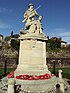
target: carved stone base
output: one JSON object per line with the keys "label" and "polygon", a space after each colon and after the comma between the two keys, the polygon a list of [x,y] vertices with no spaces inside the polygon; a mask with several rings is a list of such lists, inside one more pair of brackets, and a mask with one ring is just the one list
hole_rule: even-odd
{"label": "carved stone base", "polygon": [[[55,90],[55,89],[57,82],[57,78],[55,76],[50,79],[46,80],[23,80],[15,79],[16,83],[16,85],[20,85],[19,84],[21,85],[21,90],[28,92],[34,93],[38,93],[42,92],[40,93],[44,92],[47,93],[51,91],[56,91]],[[52,93],[54,92],[50,92]]]}

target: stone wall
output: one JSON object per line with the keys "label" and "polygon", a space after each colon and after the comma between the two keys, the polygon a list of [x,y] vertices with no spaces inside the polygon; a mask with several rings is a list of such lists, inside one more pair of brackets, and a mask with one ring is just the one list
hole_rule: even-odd
{"label": "stone wall", "polygon": [[[46,57],[47,59],[46,59],[46,64],[48,64],[49,67],[52,67],[53,66],[53,62],[55,60],[56,67],[70,67],[70,51],[65,51],[64,50],[56,53],[55,52],[47,52],[47,57]],[[18,55],[17,56],[16,55],[14,56],[11,55],[11,57],[9,56],[8,57],[5,57],[3,54],[4,54],[4,53],[2,53],[3,51],[1,49],[0,54],[2,55],[0,56],[0,69],[1,67],[4,67],[5,58],[7,60],[7,66],[8,68],[11,68],[15,66],[17,66],[17,63],[18,63]],[[11,53],[11,54],[14,54],[14,52]],[[6,54],[6,52],[5,53]],[[7,51],[7,50],[6,51]],[[7,52],[8,53],[8,52]],[[15,54],[16,54],[16,53]]]}

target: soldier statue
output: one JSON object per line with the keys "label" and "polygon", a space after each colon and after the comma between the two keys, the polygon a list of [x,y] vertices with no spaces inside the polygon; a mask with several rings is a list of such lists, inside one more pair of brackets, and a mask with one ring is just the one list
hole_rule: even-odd
{"label": "soldier statue", "polygon": [[[21,22],[26,22],[25,27],[25,31],[29,33],[42,33],[42,29],[43,31],[42,26],[41,19],[42,21],[42,16],[39,16],[37,12],[36,11],[40,6],[36,9],[34,9],[34,5],[32,3],[28,5],[28,10],[26,10],[26,12],[24,14],[24,20]],[[36,20],[36,15],[38,18],[38,20]]]}
{"label": "soldier statue", "polygon": [[30,26],[32,21],[32,18],[34,18],[39,15],[37,13],[35,9],[34,11],[34,5],[33,4],[29,4],[28,9],[29,10],[26,10],[25,14],[24,12],[24,19],[26,19],[22,21],[22,22],[26,21],[25,30],[29,29]]}

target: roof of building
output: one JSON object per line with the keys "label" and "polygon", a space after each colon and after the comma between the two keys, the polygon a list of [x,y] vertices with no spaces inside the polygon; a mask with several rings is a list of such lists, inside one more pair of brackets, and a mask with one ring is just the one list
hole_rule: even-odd
{"label": "roof of building", "polygon": [[18,38],[19,36],[19,34],[15,34],[11,36],[14,38]]}
{"label": "roof of building", "polygon": [[51,38],[50,39],[50,40],[55,41],[62,43],[68,43],[65,41],[61,40],[61,38],[53,37]]}

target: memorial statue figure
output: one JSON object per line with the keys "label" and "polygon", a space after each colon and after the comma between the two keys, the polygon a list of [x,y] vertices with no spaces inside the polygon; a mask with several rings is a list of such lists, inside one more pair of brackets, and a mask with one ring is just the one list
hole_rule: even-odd
{"label": "memorial statue figure", "polygon": [[35,18],[32,18],[32,22],[31,20],[30,25],[29,32],[32,33],[42,33],[42,29],[43,31],[41,20],[42,20],[42,16],[39,16],[38,20],[35,20]]}
{"label": "memorial statue figure", "polygon": [[41,20],[42,20],[42,16],[39,16],[38,20],[37,21],[37,31],[38,33],[42,33],[42,29],[43,31]]}
{"label": "memorial statue figure", "polygon": [[33,17],[31,22],[30,23],[29,33],[35,33],[37,28],[37,20]]}
{"label": "memorial statue figure", "polygon": [[24,20],[22,22],[26,21],[25,30],[29,29],[30,26],[32,21],[32,18],[34,18],[39,15],[37,13],[35,9],[34,11],[34,5],[33,4],[29,4],[28,9],[29,10],[26,10],[25,14],[24,12]]}
{"label": "memorial statue figure", "polygon": [[[27,33],[42,33],[42,29],[43,31],[42,26],[41,19],[42,21],[42,16],[39,16],[36,11],[40,6],[35,9],[34,10],[34,5],[31,3],[30,5],[29,3],[28,10],[26,10],[26,12],[24,14],[24,20],[21,22],[26,22],[25,27],[26,34]],[[38,19],[36,19],[36,16],[38,16]],[[21,33],[23,33],[22,31]]]}

